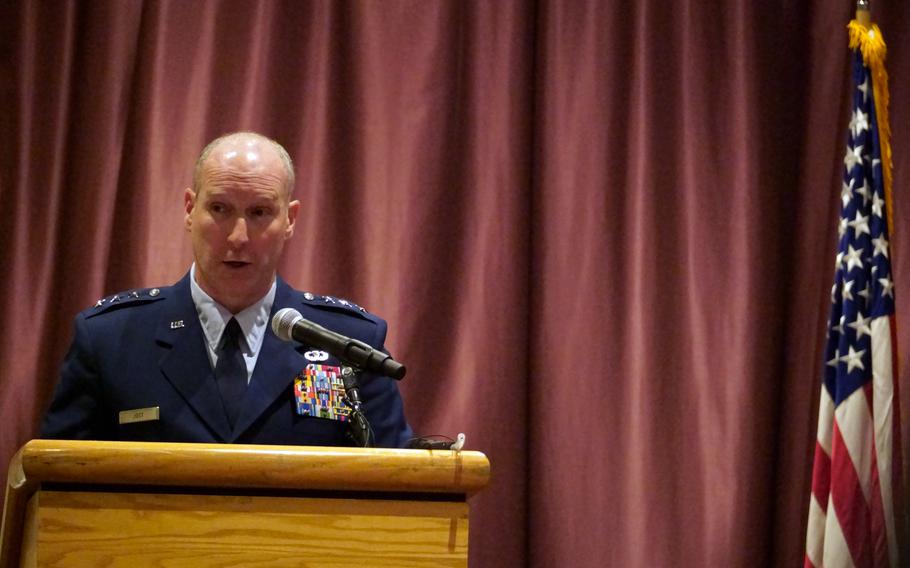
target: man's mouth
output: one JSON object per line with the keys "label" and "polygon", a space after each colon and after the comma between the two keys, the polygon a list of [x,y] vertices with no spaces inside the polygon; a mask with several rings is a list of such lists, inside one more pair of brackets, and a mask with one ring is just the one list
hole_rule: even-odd
{"label": "man's mouth", "polygon": [[238,261],[231,260],[222,262],[226,265],[230,268],[238,269],[247,266],[252,263],[244,261]]}

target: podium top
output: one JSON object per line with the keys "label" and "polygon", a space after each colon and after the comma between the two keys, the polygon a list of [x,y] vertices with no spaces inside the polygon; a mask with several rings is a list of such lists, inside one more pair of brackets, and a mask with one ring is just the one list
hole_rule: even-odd
{"label": "podium top", "polygon": [[490,464],[484,453],[473,451],[385,449],[293,446],[169,443],[54,440],[32,440],[23,446],[10,462],[9,489],[18,490],[45,482],[60,483],[199,487],[216,488],[438,493],[472,495],[489,482]]}

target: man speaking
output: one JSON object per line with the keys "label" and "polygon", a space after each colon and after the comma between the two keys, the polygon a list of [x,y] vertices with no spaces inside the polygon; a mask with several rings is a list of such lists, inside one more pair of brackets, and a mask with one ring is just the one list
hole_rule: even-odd
{"label": "man speaking", "polygon": [[[300,203],[290,198],[294,183],[293,164],[280,144],[256,133],[242,132],[219,137],[205,148],[196,163],[192,188],[184,190],[185,228],[190,233],[195,261],[186,275],[173,286],[133,290],[109,296],[76,317],[73,341],[63,365],[61,377],[42,427],[42,438],[312,445],[352,445],[347,434],[350,422],[339,361],[325,351],[277,338],[269,325],[275,311],[293,307],[307,320],[383,351],[387,323],[347,300],[296,291],[277,276],[277,265],[286,241],[292,237]],[[361,380],[360,397],[377,446],[402,447],[411,437],[396,382],[387,377],[365,374]]]}

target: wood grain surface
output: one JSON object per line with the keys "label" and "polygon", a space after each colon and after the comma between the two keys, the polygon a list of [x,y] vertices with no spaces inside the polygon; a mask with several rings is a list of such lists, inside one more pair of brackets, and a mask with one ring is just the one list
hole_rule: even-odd
{"label": "wood grain surface", "polygon": [[263,497],[41,491],[35,495],[37,513],[29,522],[36,537],[34,560],[37,566],[72,567],[103,566],[203,566],[207,567],[246,566],[467,566],[467,505],[463,503],[386,500],[310,499]]}
{"label": "wood grain surface", "polygon": [[21,477],[29,480],[80,483],[85,482],[126,484],[261,488],[439,492],[471,494],[485,486],[489,479],[489,462],[483,453],[472,451],[343,448],[325,447],[155,443],[91,441],[31,440],[20,451]]}

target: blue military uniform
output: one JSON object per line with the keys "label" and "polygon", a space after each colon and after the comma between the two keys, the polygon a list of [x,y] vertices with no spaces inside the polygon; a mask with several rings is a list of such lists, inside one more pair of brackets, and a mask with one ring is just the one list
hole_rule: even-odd
{"label": "blue military uniform", "polygon": [[[345,436],[346,422],[298,414],[294,390],[295,377],[310,363],[304,355],[312,348],[278,339],[268,328],[234,428],[229,424],[206,350],[204,335],[191,297],[189,274],[173,286],[132,291],[107,298],[76,316],[73,342],[64,362],[60,381],[42,427],[42,438],[346,446],[351,444]],[[306,319],[382,350],[388,324],[348,301],[296,291],[279,278],[271,314],[287,306],[298,310]],[[361,378],[361,396],[378,447],[403,447],[412,436],[395,380],[366,374]],[[120,413],[132,414],[157,407],[157,419],[123,419]],[[341,365],[331,356],[323,365]]]}

